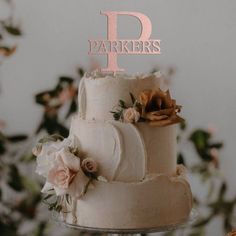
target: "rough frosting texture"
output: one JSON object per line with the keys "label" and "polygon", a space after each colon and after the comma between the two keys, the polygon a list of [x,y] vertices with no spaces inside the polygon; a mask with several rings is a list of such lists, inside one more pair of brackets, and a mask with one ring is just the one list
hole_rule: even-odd
{"label": "rough frosting texture", "polygon": [[164,173],[168,175],[173,175],[176,171],[176,129],[175,125],[164,127],[152,127],[145,123],[140,123],[136,125],[118,122],[116,121],[87,121],[76,117],[73,118],[71,126],[71,135],[75,135],[77,137],[80,144],[80,148],[86,153],[86,155],[96,160],[99,164],[100,168],[100,172],[99,174],[111,181],[117,181],[130,182],[143,180],[147,174],[157,174]]}
{"label": "rough frosting texture", "polygon": [[161,75],[156,74],[147,75],[131,76],[126,75],[108,76],[100,77],[100,75],[94,76],[87,76],[83,77],[80,83],[79,92],[79,106],[80,110],[79,113],[80,117],[90,120],[92,119],[101,120],[112,120],[113,118],[110,112],[116,106],[118,101],[121,99],[127,103],[127,104],[131,104],[130,96],[130,92],[136,96],[142,91],[146,89],[151,89],[159,87],[163,87],[163,79]]}
{"label": "rough frosting texture", "polygon": [[87,227],[110,228],[116,229],[149,228],[174,224],[181,223],[185,221],[188,217],[192,207],[192,197],[190,187],[183,174],[175,177],[169,177],[165,175],[157,175],[138,183],[132,183],[112,182],[108,183],[102,182],[94,182],[94,189],[89,189],[87,193],[84,197],[77,201],[73,211],[65,215],[65,220],[70,223],[76,223]]}
{"label": "rough frosting texture", "polygon": [[99,165],[99,175],[104,176],[106,181],[93,181],[93,187],[90,186],[83,198],[73,200],[72,208],[68,205],[68,213],[64,213],[63,217],[66,222],[88,227],[120,229],[149,228],[180,223],[187,219],[192,209],[192,196],[189,184],[186,179],[184,167],[176,166],[176,125],[171,125],[164,127],[153,127],[144,122],[133,124],[114,121],[110,112],[121,98],[127,104],[131,103],[129,92],[136,96],[143,90],[158,87],[163,89],[162,78],[156,75],[140,76],[111,76],[91,75],[83,77],[79,89],[79,115],[73,117],[70,131],[70,135],[77,136],[79,148],[84,151],[86,156],[94,159]]}

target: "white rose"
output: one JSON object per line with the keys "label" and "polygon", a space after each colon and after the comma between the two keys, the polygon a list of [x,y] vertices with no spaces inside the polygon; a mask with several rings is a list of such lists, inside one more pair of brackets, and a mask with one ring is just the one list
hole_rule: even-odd
{"label": "white rose", "polygon": [[134,123],[138,122],[138,121],[140,118],[140,114],[136,109],[131,107],[132,108],[125,109],[123,113],[123,116],[124,122],[130,123]]}

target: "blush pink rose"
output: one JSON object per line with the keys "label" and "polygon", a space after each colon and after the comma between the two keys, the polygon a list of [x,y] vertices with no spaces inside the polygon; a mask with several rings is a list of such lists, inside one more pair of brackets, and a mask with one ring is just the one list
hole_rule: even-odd
{"label": "blush pink rose", "polygon": [[68,188],[70,184],[73,180],[76,174],[76,172],[68,168],[65,164],[61,159],[59,159],[57,165],[50,170],[48,174],[48,181],[55,186],[59,188],[66,189]]}
{"label": "blush pink rose", "polygon": [[42,191],[45,192],[51,187],[55,189],[56,195],[60,195],[69,194],[73,197],[79,198],[83,193],[86,186],[89,180],[87,176],[83,172],[80,166],[80,159],[70,152],[68,148],[62,148],[60,151],[53,153],[54,157],[51,164],[53,166],[49,169],[47,177],[47,181]]}
{"label": "blush pink rose", "polygon": [[82,163],[82,168],[86,174],[86,172],[89,173],[93,173],[97,172],[98,168],[97,162],[93,159],[91,158],[87,158],[83,160]]}
{"label": "blush pink rose", "polygon": [[124,122],[130,123],[134,123],[138,122],[138,121],[140,118],[140,114],[136,109],[131,107],[132,108],[125,109],[123,113]]}

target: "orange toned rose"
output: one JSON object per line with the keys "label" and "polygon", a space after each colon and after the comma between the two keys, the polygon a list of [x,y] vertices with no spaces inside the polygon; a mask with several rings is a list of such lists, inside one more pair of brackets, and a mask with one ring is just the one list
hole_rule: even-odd
{"label": "orange toned rose", "polygon": [[168,89],[166,92],[165,92],[158,88],[159,89],[151,90],[144,90],[144,91],[140,93],[139,98],[140,104],[141,102],[142,108],[141,117],[149,121],[151,125],[160,126],[164,126],[176,123],[183,121],[183,119],[176,114],[181,111],[181,106],[177,105],[175,100],[171,98],[170,94]]}
{"label": "orange toned rose", "polygon": [[236,236],[236,229],[234,230],[233,230],[226,235],[227,236]]}

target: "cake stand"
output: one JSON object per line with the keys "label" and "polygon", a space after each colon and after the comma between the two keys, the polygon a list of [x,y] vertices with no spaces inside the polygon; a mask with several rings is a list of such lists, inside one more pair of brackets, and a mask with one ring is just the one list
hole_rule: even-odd
{"label": "cake stand", "polygon": [[181,222],[177,224],[170,224],[170,225],[151,228],[130,229],[109,229],[101,228],[85,227],[73,224],[67,223],[62,219],[58,213],[53,212],[52,217],[54,221],[60,225],[70,228],[82,231],[89,233],[97,233],[111,235],[115,236],[122,235],[139,235],[151,233],[158,233],[171,231],[179,229],[183,229],[189,227],[195,223],[198,218],[198,213],[196,209],[192,209],[192,210],[188,219],[183,222]]}

